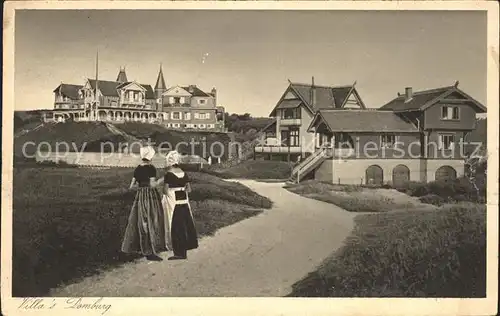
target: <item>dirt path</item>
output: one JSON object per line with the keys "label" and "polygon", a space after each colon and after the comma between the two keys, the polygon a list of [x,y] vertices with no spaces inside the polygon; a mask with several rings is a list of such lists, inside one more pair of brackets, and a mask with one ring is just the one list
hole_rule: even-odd
{"label": "dirt path", "polygon": [[[212,237],[205,237],[200,242],[200,248],[190,252],[187,261],[165,261],[158,263],[150,263],[142,259],[71,285],[52,291],[52,296],[204,296],[285,296],[291,292],[291,285],[313,270],[329,255],[340,246],[345,238],[351,231],[355,214],[347,212],[333,205],[299,196],[282,188],[283,183],[263,183],[242,179],[241,182],[260,194],[269,197],[275,203],[272,209],[266,211],[259,215],[221,229]],[[164,257],[172,255],[168,252]]]}

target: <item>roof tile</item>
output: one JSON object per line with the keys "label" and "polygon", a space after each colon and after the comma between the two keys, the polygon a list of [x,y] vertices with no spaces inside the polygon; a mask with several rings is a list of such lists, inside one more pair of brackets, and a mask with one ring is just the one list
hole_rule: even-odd
{"label": "roof tile", "polygon": [[319,113],[332,131],[345,132],[418,132],[418,129],[410,122],[405,120],[393,112],[388,111],[366,110],[320,110]]}

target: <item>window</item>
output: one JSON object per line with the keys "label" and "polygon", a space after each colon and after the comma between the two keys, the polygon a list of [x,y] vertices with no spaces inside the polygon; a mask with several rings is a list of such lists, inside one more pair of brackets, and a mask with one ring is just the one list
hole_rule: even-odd
{"label": "window", "polygon": [[281,118],[284,119],[296,119],[300,118],[300,110],[299,108],[295,108],[293,109],[285,109],[281,110]]}
{"label": "window", "polygon": [[459,107],[455,106],[442,106],[441,119],[444,120],[458,120],[459,118]]}
{"label": "window", "polygon": [[197,128],[197,124],[194,124],[193,127],[196,128]]}
{"label": "window", "polygon": [[180,103],[181,98],[179,97],[174,97],[173,100],[174,98],[174,102],[172,102],[177,104]]}
{"label": "window", "polygon": [[179,103],[184,104],[185,102],[185,98],[184,97],[180,97],[179,99]]}
{"label": "window", "polygon": [[179,120],[180,118],[180,112],[173,112],[172,115],[172,119]]}
{"label": "window", "polygon": [[184,119],[186,120],[190,120],[191,118],[191,113],[187,112],[185,112],[184,115]]}
{"label": "window", "polygon": [[299,146],[299,130],[297,129],[290,129],[289,136],[289,146]]}
{"label": "window", "polygon": [[289,131],[281,131],[281,144],[284,146],[288,146],[289,144]]}
{"label": "window", "polygon": [[439,135],[439,149],[443,150],[452,150],[454,146],[454,135],[452,134],[443,134]]}
{"label": "window", "polygon": [[386,134],[385,135],[381,135],[381,139],[380,144],[381,148],[391,148],[395,147],[396,141],[396,135]]}
{"label": "window", "polygon": [[206,100],[205,99],[201,99],[197,101],[199,102],[197,103],[202,104],[206,104]]}
{"label": "window", "polygon": [[205,128],[205,124],[200,124],[199,127],[201,128]]}
{"label": "window", "polygon": [[209,113],[194,113],[194,118],[197,119],[206,120],[204,119],[209,119]]}

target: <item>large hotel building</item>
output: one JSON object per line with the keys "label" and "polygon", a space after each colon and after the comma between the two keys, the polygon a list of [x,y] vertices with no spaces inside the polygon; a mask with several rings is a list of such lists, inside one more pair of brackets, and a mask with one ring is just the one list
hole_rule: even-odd
{"label": "large hotel building", "polygon": [[51,121],[62,122],[70,120],[77,121],[107,121],[116,123],[132,121],[161,124],[170,128],[224,131],[224,108],[217,105],[217,92],[215,88],[208,92],[203,91],[195,85],[167,87],[165,83],[161,65],[154,90],[150,85],[127,80],[125,68],[121,68],[115,81],[110,81],[95,79],[86,79],[83,85],[79,85],[62,83],[53,91],[55,95],[54,110],[48,111],[44,114],[44,121]]}

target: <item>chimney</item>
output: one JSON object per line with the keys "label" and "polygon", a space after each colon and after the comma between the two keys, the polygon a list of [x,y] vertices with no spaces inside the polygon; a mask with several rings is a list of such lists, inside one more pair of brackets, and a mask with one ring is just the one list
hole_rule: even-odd
{"label": "chimney", "polygon": [[405,102],[410,101],[408,100],[412,99],[412,93],[413,95],[412,87],[406,87],[405,90]]}
{"label": "chimney", "polygon": [[314,75],[312,78],[312,83],[310,91],[310,102],[311,106],[314,106],[316,103],[316,89],[314,79]]}
{"label": "chimney", "polygon": [[211,91],[211,93],[215,98],[217,94],[217,91],[215,87],[213,87]]}

